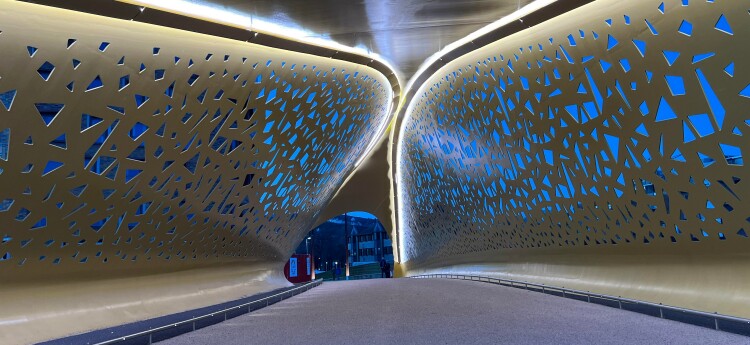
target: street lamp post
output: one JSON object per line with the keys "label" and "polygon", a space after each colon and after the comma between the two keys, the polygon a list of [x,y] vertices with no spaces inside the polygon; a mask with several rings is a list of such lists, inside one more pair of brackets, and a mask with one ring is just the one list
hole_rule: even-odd
{"label": "street lamp post", "polygon": [[[315,280],[316,277],[315,272],[315,264],[314,253],[312,253],[312,255],[310,255],[311,253],[308,252],[309,257],[311,262],[311,279],[314,280]],[[307,240],[311,240],[312,242],[312,236],[308,236],[306,240],[306,244],[307,244]],[[313,243],[313,252],[314,252],[314,241]]]}
{"label": "street lamp post", "polygon": [[344,229],[345,233],[345,256],[345,276],[348,281],[349,273],[349,241],[348,218],[348,213],[344,213],[345,223]]}

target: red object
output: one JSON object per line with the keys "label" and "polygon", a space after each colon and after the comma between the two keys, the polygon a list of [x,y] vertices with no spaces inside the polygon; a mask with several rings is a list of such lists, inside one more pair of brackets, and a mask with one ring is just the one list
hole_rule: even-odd
{"label": "red object", "polygon": [[312,258],[310,254],[293,254],[284,267],[284,273],[287,280],[292,283],[302,283],[311,281],[313,269],[312,264]]}

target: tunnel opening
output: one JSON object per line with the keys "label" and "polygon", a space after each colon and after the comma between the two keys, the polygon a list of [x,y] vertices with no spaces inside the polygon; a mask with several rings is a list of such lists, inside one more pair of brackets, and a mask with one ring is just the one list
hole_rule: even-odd
{"label": "tunnel opening", "polygon": [[310,279],[322,279],[327,281],[338,280],[352,280],[382,278],[392,277],[394,259],[392,243],[385,228],[379,219],[371,213],[360,211],[354,211],[345,213],[327,220],[310,231],[299,244],[287,265],[285,272],[288,278],[296,272],[291,272],[296,264],[298,269],[302,274],[306,273],[306,261],[309,256],[311,268]]}

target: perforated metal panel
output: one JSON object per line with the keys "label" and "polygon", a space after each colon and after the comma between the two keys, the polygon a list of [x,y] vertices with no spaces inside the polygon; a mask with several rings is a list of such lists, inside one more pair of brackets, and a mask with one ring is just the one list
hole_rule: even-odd
{"label": "perforated metal panel", "polygon": [[[750,30],[747,1],[674,1],[598,1],[461,57],[433,75],[414,98],[400,133],[399,181],[400,227],[403,238],[404,257],[410,269],[446,267],[458,264],[518,264],[513,274],[544,280],[544,268],[523,268],[524,263],[546,266],[548,275],[564,265],[582,267],[578,275],[564,278],[579,282],[589,279],[587,287],[630,284],[632,277],[607,277],[606,284],[586,275],[586,267],[597,267],[597,255],[603,262],[621,261],[621,265],[640,255],[671,255],[688,267],[696,259],[693,254],[711,252],[710,260],[731,264],[748,249],[748,215],[743,205],[748,193],[748,169],[744,164],[750,87],[745,58]],[[655,282],[660,278],[643,276],[643,285]]]}
{"label": "perforated metal panel", "polygon": [[20,3],[2,2],[0,29],[0,219],[0,276],[3,282],[39,285],[45,282],[99,280],[137,275],[170,273],[195,268],[268,262],[279,270],[366,149],[388,119],[392,96],[389,82],[381,73],[362,65],[155,26]]}

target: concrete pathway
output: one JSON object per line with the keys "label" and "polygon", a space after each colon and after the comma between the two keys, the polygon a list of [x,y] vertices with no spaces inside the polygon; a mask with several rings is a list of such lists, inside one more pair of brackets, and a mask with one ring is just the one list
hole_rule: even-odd
{"label": "concrete pathway", "polygon": [[550,344],[750,344],[750,338],[621,310],[534,292],[477,282],[442,279],[375,279],[373,280],[328,282],[303,294],[246,315],[165,341],[159,344],[189,345],[194,344]]}

